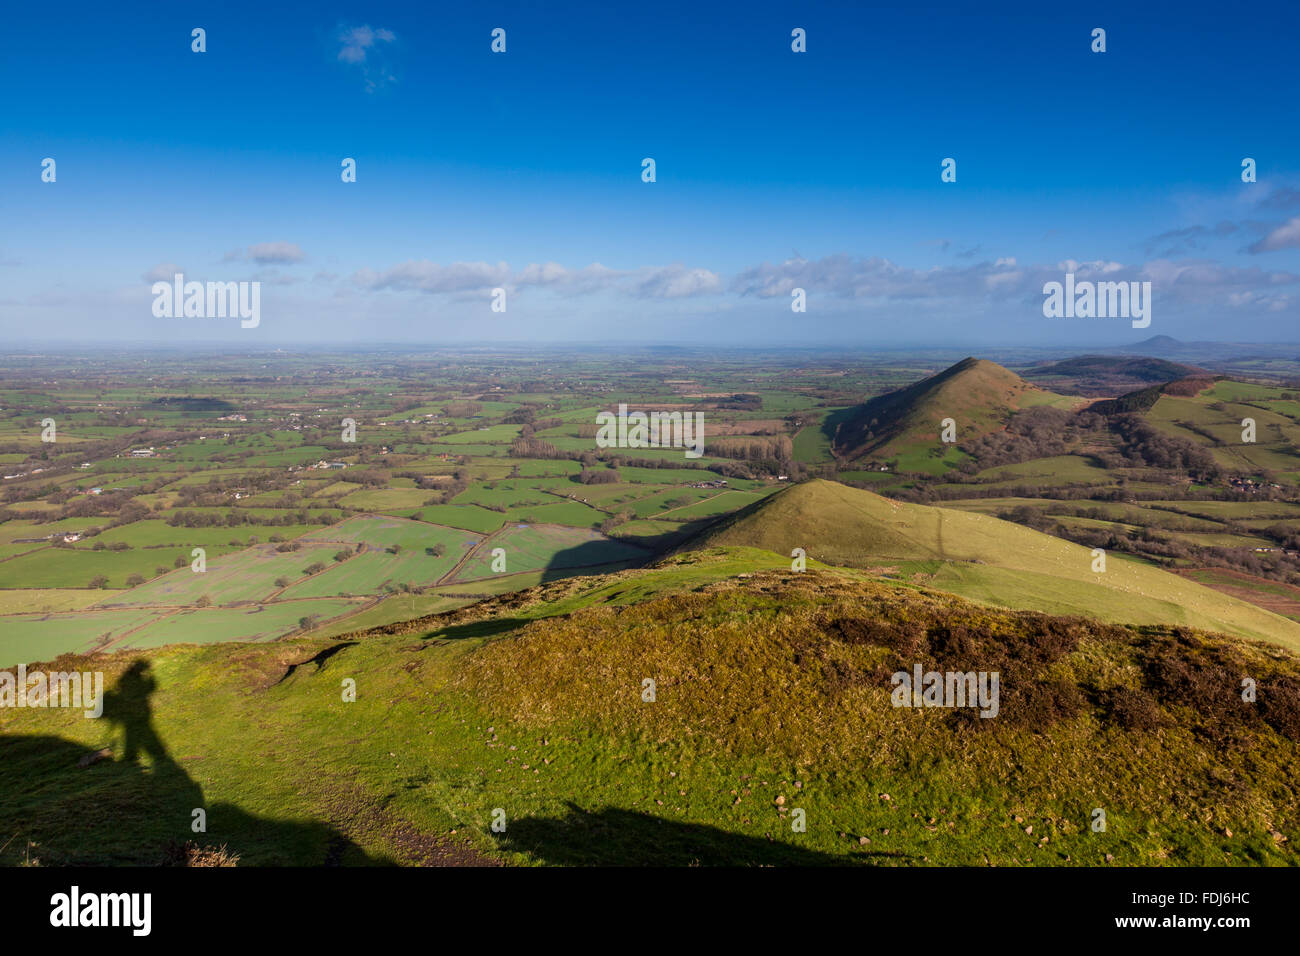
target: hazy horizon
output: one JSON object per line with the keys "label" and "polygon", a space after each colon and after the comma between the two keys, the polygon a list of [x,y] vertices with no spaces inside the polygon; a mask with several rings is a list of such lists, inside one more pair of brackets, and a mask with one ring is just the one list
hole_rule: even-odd
{"label": "hazy horizon", "polygon": [[[469,340],[454,342],[427,341],[286,343],[258,339],[245,341],[210,340],[170,344],[144,341],[88,341],[42,345],[34,341],[12,340],[0,349],[0,355],[47,354],[66,354],[82,352],[219,352],[229,354],[248,352],[296,354],[355,352],[385,352],[523,350],[546,353],[577,350],[595,352],[680,351],[764,352],[775,351],[866,355],[877,353],[1029,352],[1046,354],[1076,352],[1149,354],[1140,349],[1144,342],[1100,344],[1067,343],[1038,345],[1002,341],[937,343],[905,342],[882,344],[846,342],[809,342],[777,341],[742,344],[720,341],[673,342],[664,340],[588,341]],[[1300,348],[1300,341],[1185,341],[1173,338],[1173,348],[1201,349],[1214,348],[1248,349],[1267,346]]]}

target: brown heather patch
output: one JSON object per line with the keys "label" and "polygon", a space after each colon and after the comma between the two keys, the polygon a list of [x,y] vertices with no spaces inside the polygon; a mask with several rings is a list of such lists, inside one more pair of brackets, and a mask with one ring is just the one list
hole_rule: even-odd
{"label": "brown heather patch", "polygon": [[[1300,683],[1293,664],[1285,671],[1279,666],[1285,659],[1241,643],[1232,643],[1183,628],[1149,633],[1138,649],[1145,687],[1165,707],[1186,710],[1196,733],[1222,746],[1243,746],[1266,726],[1293,741],[1300,741]],[[1249,677],[1256,681],[1256,702],[1242,700],[1242,679]]]}
{"label": "brown heather patch", "polygon": [[1261,714],[1264,720],[1284,736],[1293,741],[1300,742],[1300,679],[1293,676],[1282,676],[1269,679],[1263,686],[1259,699]]}
{"label": "brown heather patch", "polygon": [[926,638],[925,631],[917,622],[885,618],[861,618],[844,617],[828,620],[825,625],[827,636],[851,645],[874,645],[888,648],[903,657],[910,657],[919,653]]}
{"label": "brown heather patch", "polygon": [[[590,728],[625,731],[661,742],[697,737],[732,752],[782,753],[800,759],[860,756],[867,744],[882,751],[921,746],[922,739],[947,740],[945,747],[965,747],[953,730],[1042,734],[1086,717],[1122,733],[1153,733],[1183,723],[1202,735],[1235,725],[1290,736],[1300,724],[1300,667],[1275,651],[1185,630],[1130,628],[1073,618],[989,608],[941,594],[811,572],[762,572],[627,607],[599,607],[526,624],[508,639],[496,641],[471,654],[457,682],[509,717],[527,722],[571,721]],[[889,675],[920,663],[925,670],[999,672],[1001,708],[997,719],[980,719],[975,708],[929,711],[893,708]],[[1240,677],[1248,674],[1260,680],[1260,705],[1240,704]],[[1095,685],[1098,673],[1141,677],[1141,686]],[[656,681],[657,701],[641,701],[642,679]]]}
{"label": "brown heather patch", "polygon": [[[1000,719],[1013,726],[1041,728],[1076,717],[1083,707],[1083,697],[1074,683],[1043,675],[1049,667],[1073,651],[1097,625],[1081,619],[1051,617],[1043,614],[990,611],[970,605],[931,608],[907,618],[902,607],[892,607],[878,617],[829,617],[823,626],[828,637],[856,645],[877,645],[893,651],[884,669],[886,678],[895,671],[910,671],[919,663],[925,670],[999,673],[1000,685]],[[992,728],[995,724],[971,711],[956,710],[952,715],[956,724],[964,728]]]}
{"label": "brown heather patch", "polygon": [[1214,377],[1208,376],[1191,376],[1164,384],[1161,388],[1162,393],[1173,396],[1188,397],[1194,396],[1205,390],[1214,386],[1216,381]]}
{"label": "brown heather patch", "polygon": [[1099,698],[1107,720],[1125,731],[1153,731],[1167,723],[1154,697],[1143,689],[1119,686],[1102,692]]}

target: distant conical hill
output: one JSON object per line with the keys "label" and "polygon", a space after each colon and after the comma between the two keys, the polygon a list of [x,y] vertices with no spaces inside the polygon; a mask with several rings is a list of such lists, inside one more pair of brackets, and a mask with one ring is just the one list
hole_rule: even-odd
{"label": "distant conical hill", "polygon": [[1013,412],[1030,405],[1068,403],[1068,399],[1037,387],[995,362],[969,357],[941,372],[891,393],[875,397],[850,412],[839,427],[832,443],[837,456],[851,461],[869,456],[885,459],[919,446],[939,446],[942,420],[953,418],[958,441],[992,432],[1002,427]]}
{"label": "distant conical hill", "polygon": [[1271,641],[1300,651],[1300,624],[1149,565],[1109,554],[1103,572],[1095,571],[1091,549],[990,516],[897,501],[831,481],[814,480],[789,487],[724,518],[677,547],[679,553],[715,547],[755,547],[787,556],[800,547],[809,559],[832,565],[886,570],[901,579],[993,604],[1063,614],[1077,614],[1117,623],[1183,625]]}

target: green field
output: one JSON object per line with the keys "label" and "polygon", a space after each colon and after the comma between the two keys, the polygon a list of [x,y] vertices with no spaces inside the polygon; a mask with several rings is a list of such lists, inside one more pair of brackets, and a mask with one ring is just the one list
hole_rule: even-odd
{"label": "green field", "polygon": [[383,551],[369,551],[349,558],[284,589],[275,596],[279,599],[288,599],[378,594],[386,588],[406,585],[423,587],[435,584],[454,568],[462,553],[478,542],[461,542],[458,550],[452,550],[438,558],[421,551],[405,551],[396,555]]}
{"label": "green field", "polygon": [[198,574],[188,566],[105,601],[104,606],[147,605],[195,606],[204,595],[218,606],[265,600],[278,589],[274,582],[281,577],[296,581],[307,576],[307,568],[316,563],[330,565],[339,545],[330,543],[306,543],[300,550],[281,553],[272,545],[260,545],[245,551],[209,559],[204,572]]}
{"label": "green field", "polygon": [[[497,574],[550,569],[578,568],[626,561],[635,562],[644,560],[649,553],[629,543],[611,539],[597,533],[558,525],[513,525],[490,537],[460,570],[454,579],[459,582],[491,577]],[[505,571],[493,571],[493,550],[498,548],[505,550]]]}
{"label": "green field", "polygon": [[487,534],[500,528],[506,521],[505,515],[469,505],[436,505],[423,508],[405,516],[417,518],[425,522],[460,528],[483,534]]}
{"label": "green field", "polygon": [[248,608],[215,608],[178,610],[156,617],[153,622],[124,638],[118,646],[141,649],[175,643],[203,643],[229,641],[272,641],[299,629],[301,618],[312,617],[326,620],[348,613],[356,608],[351,602],[338,600],[318,600],[314,601],[287,601]]}
{"label": "green field", "polygon": [[9,667],[19,663],[51,660],[67,652],[82,653],[119,641],[164,613],[156,609],[125,609],[109,611],[94,610],[77,613],[60,613],[37,615],[10,615],[0,619],[0,667]]}
{"label": "green field", "polygon": [[1035,483],[1047,486],[1074,482],[1085,483],[1107,482],[1106,470],[1093,462],[1076,455],[1066,455],[1039,459],[1019,464],[995,467],[979,473],[978,477],[998,483],[1023,484],[1029,479],[1034,479]]}
{"label": "green field", "polygon": [[[106,577],[108,588],[124,588],[133,573],[147,578],[154,577],[158,568],[170,568],[178,557],[189,563],[191,549],[184,547],[135,549],[119,552],[78,547],[74,549],[47,548],[0,562],[0,588],[87,588],[96,577]],[[215,546],[208,551],[210,556],[233,551],[229,546]]]}
{"label": "green field", "polygon": [[391,488],[375,490],[361,490],[345,495],[339,502],[351,508],[369,511],[388,511],[415,508],[425,504],[431,496],[428,492],[416,489]]}

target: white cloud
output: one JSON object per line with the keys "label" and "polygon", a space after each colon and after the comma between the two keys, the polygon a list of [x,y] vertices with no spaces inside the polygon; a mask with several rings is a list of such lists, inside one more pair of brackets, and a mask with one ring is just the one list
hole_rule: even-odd
{"label": "white cloud", "polygon": [[1154,260],[1134,266],[1107,260],[1081,261],[1069,258],[1054,264],[1019,265],[1011,256],[963,267],[910,268],[879,257],[855,259],[839,253],[816,261],[796,258],[775,264],[765,263],[743,271],[731,279],[730,290],[743,296],[786,297],[797,286],[811,294],[884,304],[928,301],[938,306],[956,303],[964,307],[999,302],[1040,300],[1044,282],[1061,281],[1067,271],[1080,280],[1151,281],[1154,291],[1188,304],[1280,309],[1293,300],[1280,289],[1300,284],[1300,275],[1290,272],[1224,266],[1208,260]]}
{"label": "white cloud", "polygon": [[1276,227],[1263,238],[1249,247],[1251,253],[1269,252],[1283,249],[1300,247],[1300,215]]}
{"label": "white cloud", "polygon": [[1189,306],[1275,312],[1293,305],[1300,275],[1286,271],[1231,267],[1208,260],[1154,260],[1137,263],[1068,259],[1053,263],[1027,264],[1008,256],[968,264],[914,268],[880,257],[859,258],[837,253],[814,261],[796,256],[781,262],[758,264],[726,279],[712,270],[680,263],[617,270],[596,262],[577,269],[552,261],[511,268],[507,263],[406,261],[384,269],[359,269],[346,285],[357,293],[399,292],[466,297],[481,296],[498,287],[514,291],[533,289],[563,298],[599,294],[627,299],[669,301],[713,297],[710,308],[723,307],[727,292],[734,302],[749,297],[762,299],[787,298],[796,286],[820,298],[845,300],[860,308],[885,308],[905,304],[951,313],[956,310],[1004,307],[1034,311],[1041,302],[1045,282],[1060,282],[1068,271],[1083,281],[1151,281],[1154,293]]}
{"label": "white cloud", "polygon": [[369,53],[377,43],[392,43],[395,39],[395,34],[390,30],[383,28],[372,29],[368,24],[343,31],[339,38],[342,45],[337,57],[341,61],[352,64],[364,63]]}
{"label": "white cloud", "polygon": [[512,284],[518,287],[533,286],[552,289],[565,294],[574,295],[589,294],[616,287],[626,274],[595,262],[583,268],[574,270],[553,262],[543,264],[530,264],[512,277]]}
{"label": "white cloud", "polygon": [[778,264],[764,263],[744,271],[733,277],[729,288],[743,296],[752,295],[764,298],[789,295],[795,287],[850,299],[909,299],[982,295],[989,287],[989,278],[1004,287],[1009,283],[1000,276],[1014,271],[1008,264],[994,265],[985,262],[963,267],[935,267],[920,269],[902,266],[882,257],[854,258],[843,253],[816,260],[793,258]]}
{"label": "white cloud", "polygon": [[143,274],[142,279],[145,282],[150,284],[161,281],[171,281],[176,274],[185,272],[181,266],[171,263],[161,263],[153,267]]}
{"label": "white cloud", "polygon": [[1278,288],[1300,283],[1300,276],[1293,272],[1264,270],[1257,267],[1229,267],[1207,260],[1155,260],[1146,264],[1141,271],[1143,277],[1151,280],[1154,287],[1189,301],[1198,301],[1214,295],[1222,296],[1232,305],[1256,300],[1241,296],[1267,296],[1271,299],[1276,297]]}
{"label": "white cloud", "polygon": [[295,285],[302,281],[299,277],[285,275],[275,270],[262,270],[252,275],[250,280],[259,282],[264,285],[281,286]]}
{"label": "white cloud", "polygon": [[430,294],[448,294],[485,291],[499,287],[518,289],[532,287],[549,290],[561,295],[584,295],[602,292],[611,292],[649,299],[675,299],[720,292],[723,283],[717,273],[701,268],[689,268],[681,264],[616,271],[597,262],[576,270],[554,262],[530,264],[518,270],[511,270],[506,263],[458,262],[444,265],[425,260],[403,262],[384,270],[360,269],[352,275],[352,283],[367,291],[417,291]]}
{"label": "white cloud", "polygon": [[256,244],[246,250],[236,249],[224,254],[222,262],[233,262],[250,260],[260,265],[280,265],[293,264],[301,261],[306,257],[299,245],[295,243],[281,241]]}
{"label": "white cloud", "polygon": [[385,85],[396,82],[396,78],[390,66],[388,48],[396,42],[396,35],[392,30],[364,25],[341,30],[338,36],[340,47],[337,56],[338,61],[360,69],[367,92],[374,92]]}
{"label": "white cloud", "polygon": [[720,277],[714,272],[702,268],[688,269],[679,263],[654,271],[637,285],[637,294],[642,298],[671,299],[720,292],[722,285]]}
{"label": "white cloud", "polygon": [[269,242],[254,245],[249,248],[247,254],[249,258],[260,265],[275,264],[287,264],[299,262],[305,257],[298,244],[287,242]]}
{"label": "white cloud", "polygon": [[351,277],[358,286],[371,291],[417,291],[434,294],[484,290],[503,286],[510,275],[508,267],[504,262],[494,265],[484,262],[461,262],[442,265],[426,260],[404,262],[380,272],[368,269],[360,269]]}

